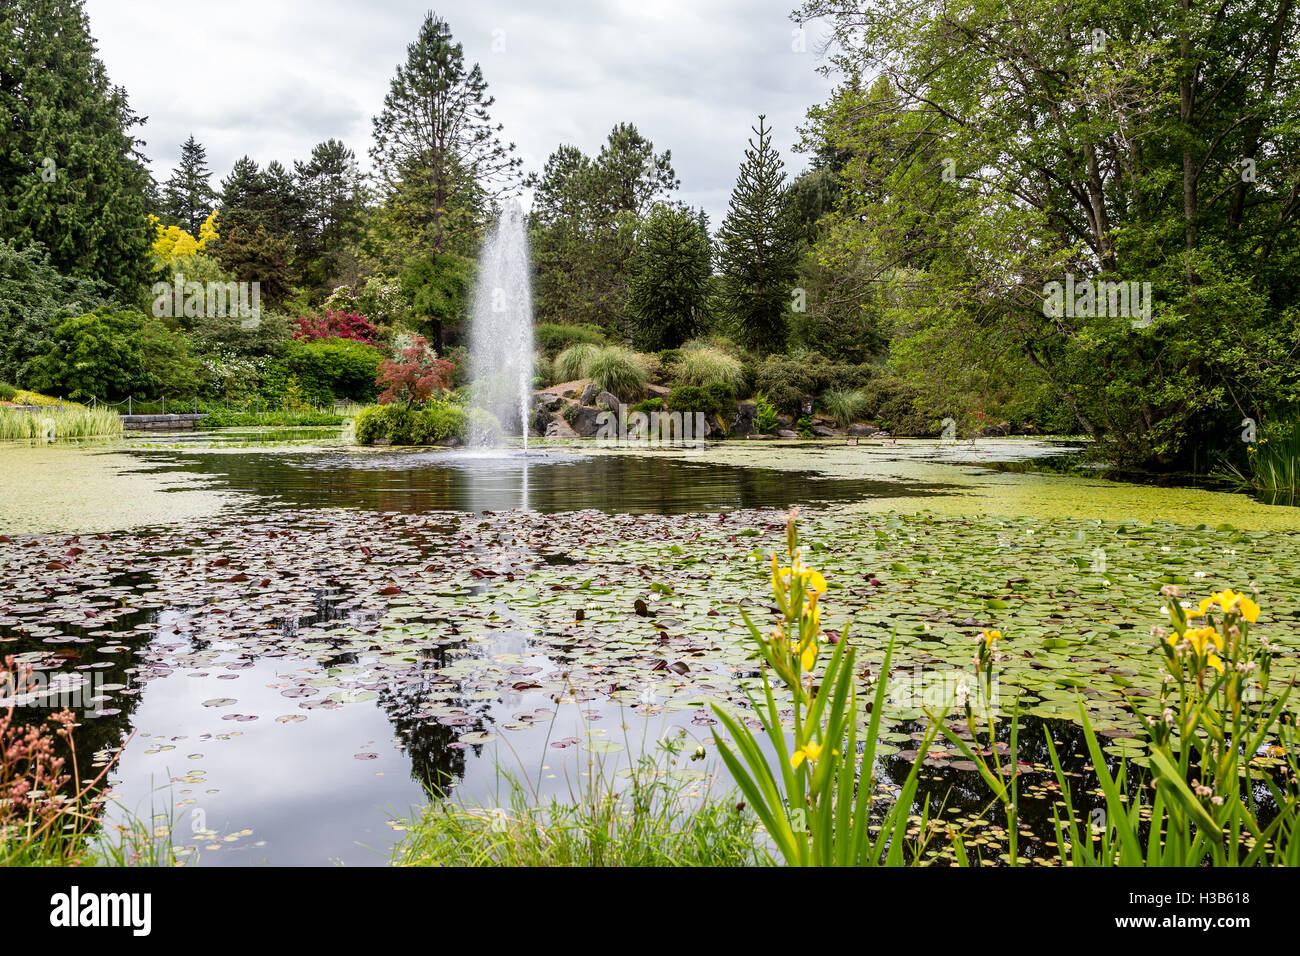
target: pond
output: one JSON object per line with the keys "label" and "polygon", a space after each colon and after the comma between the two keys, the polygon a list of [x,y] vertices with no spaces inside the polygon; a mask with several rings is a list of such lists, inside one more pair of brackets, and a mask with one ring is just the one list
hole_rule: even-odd
{"label": "pond", "polygon": [[[894,641],[881,785],[896,785],[910,761],[927,707],[943,706],[981,627],[1000,627],[1009,653],[999,672],[1001,712],[1018,699],[1025,725],[1025,788],[1044,802],[1025,822],[1030,857],[1050,838],[1051,781],[1041,758],[1043,729],[1078,759],[1077,706],[1083,698],[1112,758],[1143,759],[1139,720],[1157,668],[1148,629],[1159,620],[1159,587],[1174,580],[1197,592],[1255,582],[1263,592],[1260,628],[1283,652],[1279,675],[1289,676],[1300,648],[1300,521],[1240,496],[992,470],[987,464],[1069,450],[1039,443],[985,443],[964,451],[921,442],[886,446],[728,444],[675,454],[548,444],[531,457],[410,450],[354,450],[318,433],[124,442],[0,449],[0,650],[36,667],[44,697],[20,700],[29,713],[70,699],[85,716],[78,740],[84,764],[104,763],[123,738],[129,739],[109,778],[118,806],[139,818],[161,814],[187,859],[202,864],[382,864],[430,786],[469,802],[493,802],[501,790],[498,766],[531,780],[540,793],[567,795],[597,759],[615,768],[668,733],[685,733],[699,780],[715,767],[713,702],[743,714],[756,680],[736,602],[763,617],[767,554],[781,542],[785,508],[803,504],[803,536],[833,588],[824,601],[827,629],[850,632],[873,682],[888,641]],[[927,756],[926,791],[961,821],[978,820],[988,795],[954,750],[937,746]]]}

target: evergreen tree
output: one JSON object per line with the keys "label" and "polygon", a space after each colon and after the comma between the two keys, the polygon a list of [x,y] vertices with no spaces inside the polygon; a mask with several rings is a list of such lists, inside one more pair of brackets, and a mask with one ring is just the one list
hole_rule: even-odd
{"label": "evergreen tree", "polygon": [[501,124],[493,124],[488,113],[493,102],[479,66],[466,67],[461,44],[454,42],[447,23],[429,12],[415,41],[408,46],[407,64],[398,66],[380,114],[373,119],[374,143],[370,153],[390,199],[404,205],[403,219],[435,253],[449,248],[458,237],[463,248],[467,225],[472,227],[490,203],[515,187],[520,161],[513,155],[514,145],[500,141]]}
{"label": "evergreen tree", "polygon": [[331,139],[314,146],[309,163],[295,162],[295,176],[298,192],[304,208],[300,246],[314,253],[328,253],[336,251],[342,243],[355,237],[359,218],[364,204],[365,196],[360,174],[353,151],[337,140]]}
{"label": "evergreen tree", "polygon": [[104,66],[96,54],[82,0],[11,0],[0,4],[0,235],[21,247],[43,243],[55,268],[68,274],[104,281],[117,295],[134,301],[149,275],[149,247],[153,236],[145,211],[145,192],[149,179],[131,130],[143,121],[131,111],[124,91],[110,85]]}
{"label": "evergreen tree", "polygon": [[722,306],[748,347],[767,352],[784,350],[787,342],[792,288],[795,277],[799,250],[790,214],[782,160],[772,146],[764,115],[760,115],[758,128],[752,128],[759,141],[750,140],[731,198],[728,214],[718,235]]}
{"label": "evergreen tree", "polygon": [[628,310],[631,315],[635,339],[639,348],[652,352],[677,347],[702,329],[712,274],[712,253],[706,215],[681,206],[662,204],[653,208],[639,230],[632,259]]}
{"label": "evergreen tree", "polygon": [[206,149],[191,135],[182,146],[181,155],[177,166],[165,184],[163,193],[164,221],[182,228],[197,237],[199,228],[216,206],[217,197],[211,186],[211,173],[207,165]]}
{"label": "evergreen tree", "polygon": [[265,183],[257,163],[248,156],[244,156],[235,162],[231,172],[221,183],[220,206],[220,232],[250,230],[264,224],[261,218],[261,210],[264,203]]}

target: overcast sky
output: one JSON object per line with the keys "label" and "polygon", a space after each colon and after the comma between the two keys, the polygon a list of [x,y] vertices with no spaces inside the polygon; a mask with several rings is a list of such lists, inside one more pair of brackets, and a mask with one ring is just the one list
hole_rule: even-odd
{"label": "overcast sky", "polygon": [[[817,73],[817,25],[810,26],[806,52],[796,52],[789,15],[797,0],[444,0],[433,7],[449,24],[468,61],[479,63],[496,101],[494,113],[530,171],[539,170],[555,146],[569,142],[594,155],[615,122],[630,121],[660,149],[669,148],[682,186],[678,198],[707,210],[714,229],[720,224],[750,130],[760,112],[766,113],[789,172],[804,168],[808,158],[791,150],[808,107],[827,98],[831,82]],[[149,118],[142,135],[160,183],[169,174],[190,132],[206,147],[216,186],[245,153],[261,163],[307,158],[313,145],[331,137],[343,140],[367,169],[372,120],[429,7],[428,0],[278,2],[268,0],[87,0],[86,8],[112,82],[126,87],[135,111]]]}

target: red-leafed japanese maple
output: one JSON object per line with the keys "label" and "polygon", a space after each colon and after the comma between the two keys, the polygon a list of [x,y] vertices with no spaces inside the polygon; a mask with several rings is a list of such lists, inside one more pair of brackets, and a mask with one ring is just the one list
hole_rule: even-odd
{"label": "red-leafed japanese maple", "polygon": [[378,399],[380,404],[392,404],[404,402],[408,409],[418,403],[427,401],[437,392],[447,391],[450,387],[453,363],[444,359],[440,359],[423,336],[415,336],[402,348],[398,359],[388,359],[380,363],[376,384],[384,388]]}
{"label": "red-leafed japanese maple", "polygon": [[378,330],[367,318],[355,312],[327,311],[323,317],[317,316],[302,317],[295,320],[293,338],[308,341],[333,338],[349,339],[368,345],[376,344],[378,337]]}

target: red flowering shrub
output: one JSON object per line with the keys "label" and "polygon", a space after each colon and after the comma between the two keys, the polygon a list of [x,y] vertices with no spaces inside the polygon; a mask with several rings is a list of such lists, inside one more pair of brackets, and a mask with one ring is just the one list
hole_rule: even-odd
{"label": "red flowering shrub", "polygon": [[454,364],[437,356],[424,337],[415,335],[400,353],[400,360],[389,359],[382,362],[379,367],[376,384],[384,388],[377,401],[382,404],[404,402],[409,409],[416,403],[427,401],[436,392],[449,390]]}
{"label": "red flowering shrub", "polygon": [[355,312],[327,311],[323,317],[313,316],[300,318],[295,321],[293,338],[309,341],[332,338],[350,339],[368,345],[376,344],[378,332],[375,326],[365,317]]}

